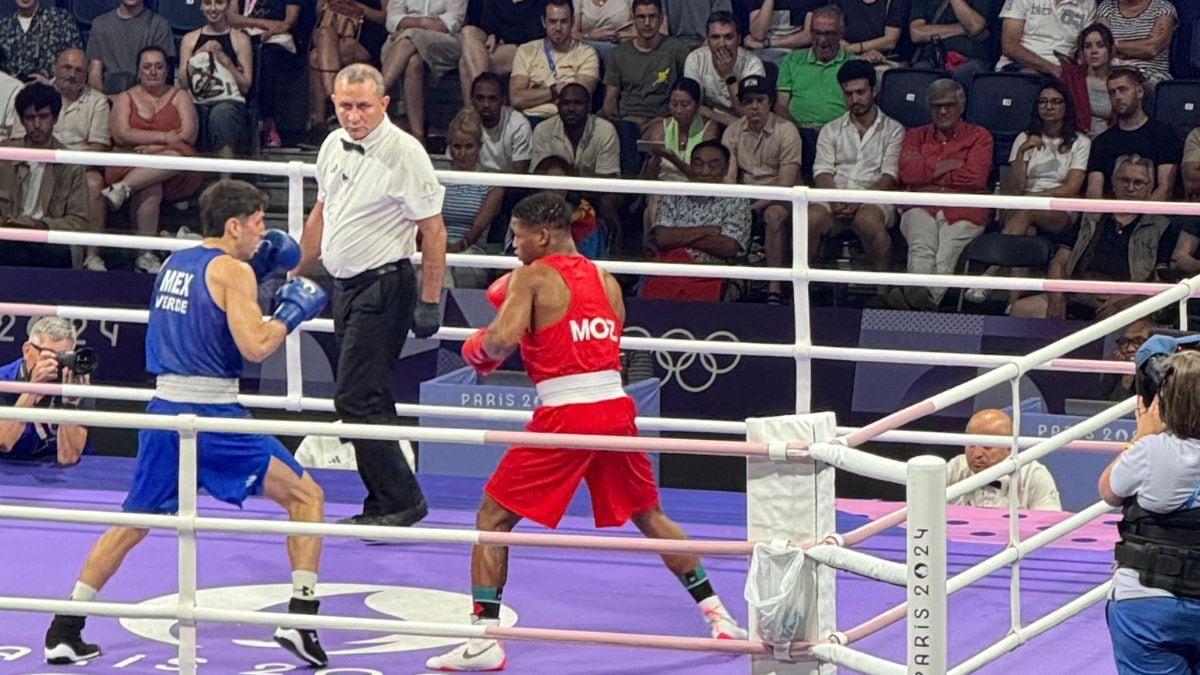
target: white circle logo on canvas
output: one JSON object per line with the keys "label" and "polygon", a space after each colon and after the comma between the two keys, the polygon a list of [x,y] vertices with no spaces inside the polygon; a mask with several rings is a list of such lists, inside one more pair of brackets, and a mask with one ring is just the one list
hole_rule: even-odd
{"label": "white circle logo on canvas", "polygon": [[[423,623],[467,624],[472,600],[467,594],[423,588],[372,584],[322,583],[319,587],[319,597],[362,595],[365,608],[394,618]],[[229,586],[197,590],[197,605],[231,610],[254,611],[287,603],[292,591],[290,584],[265,584],[257,585]],[[378,654],[420,650],[453,645],[464,642],[465,638],[391,634],[337,645],[329,638],[341,631],[326,631],[322,636],[329,655]],[[172,619],[146,619],[124,618],[119,622],[125,629],[143,638],[169,644],[178,644],[178,639],[171,633],[176,621]],[[149,608],[158,607],[174,608],[178,603],[178,594],[171,594],[143,601],[137,606]],[[234,643],[244,647],[279,648],[272,640],[234,639]],[[504,626],[512,626],[517,622],[518,614],[506,605],[501,608],[500,623]]]}

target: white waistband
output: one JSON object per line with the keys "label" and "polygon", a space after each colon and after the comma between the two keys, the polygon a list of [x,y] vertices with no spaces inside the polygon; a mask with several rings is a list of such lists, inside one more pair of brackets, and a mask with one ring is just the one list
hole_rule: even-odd
{"label": "white waistband", "polygon": [[536,389],[541,405],[552,406],[596,402],[620,398],[627,395],[622,387],[620,372],[614,370],[602,371],[557,377],[536,384]]}
{"label": "white waistband", "polygon": [[239,380],[234,378],[220,378],[200,376],[188,376],[172,374],[163,374],[156,378],[155,398],[181,403],[221,404],[236,403],[239,391]]}

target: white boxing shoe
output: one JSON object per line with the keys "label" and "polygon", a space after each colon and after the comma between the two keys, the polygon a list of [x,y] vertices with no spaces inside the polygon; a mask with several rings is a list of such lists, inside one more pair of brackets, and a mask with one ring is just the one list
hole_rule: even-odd
{"label": "white boxing shoe", "polygon": [[706,621],[709,625],[711,637],[715,639],[744,640],[748,638],[748,632],[737,624],[725,608],[717,596],[713,595],[699,603],[699,607]]}
{"label": "white boxing shoe", "polygon": [[443,655],[429,658],[426,662],[426,668],[437,671],[462,672],[499,671],[507,666],[507,655],[502,643],[492,639],[472,639],[457,648]]}

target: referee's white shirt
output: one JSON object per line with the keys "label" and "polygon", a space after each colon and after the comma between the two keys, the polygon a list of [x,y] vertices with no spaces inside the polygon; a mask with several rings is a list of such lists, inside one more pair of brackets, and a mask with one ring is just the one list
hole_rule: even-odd
{"label": "referee's white shirt", "polygon": [[[321,255],[324,266],[335,278],[348,278],[368,270],[411,257],[416,249],[416,221],[434,216],[441,212],[445,191],[436,178],[431,160],[421,143],[385,119],[361,141],[353,141],[344,129],[338,129],[327,136],[318,154],[316,170],[319,202],[323,202],[324,229],[321,244]],[[343,142],[354,142],[364,147],[363,154],[345,147]]]}

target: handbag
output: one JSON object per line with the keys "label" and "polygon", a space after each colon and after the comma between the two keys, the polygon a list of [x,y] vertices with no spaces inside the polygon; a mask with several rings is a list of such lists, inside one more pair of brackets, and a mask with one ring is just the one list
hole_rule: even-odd
{"label": "handbag", "polygon": [[195,103],[214,103],[220,101],[241,101],[245,100],[231,71],[219,62],[211,52],[193,54],[188,63],[188,85]]}
{"label": "handbag", "polygon": [[364,17],[362,7],[353,0],[326,0],[318,28],[331,28],[335,34],[342,38],[352,38],[357,40],[361,32]]}
{"label": "handbag", "polygon": [[[934,37],[934,39],[918,48],[912,60],[912,64],[929,63],[933,69],[946,69],[947,63],[947,50],[939,37]],[[930,23],[935,23],[941,20],[946,10],[950,4],[950,0],[944,0],[933,14]]]}

